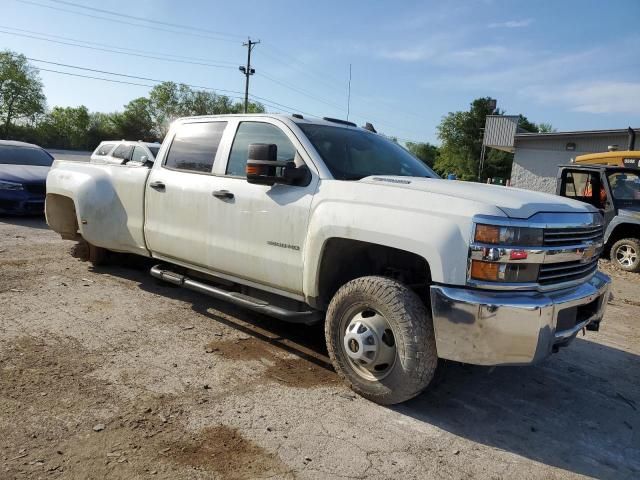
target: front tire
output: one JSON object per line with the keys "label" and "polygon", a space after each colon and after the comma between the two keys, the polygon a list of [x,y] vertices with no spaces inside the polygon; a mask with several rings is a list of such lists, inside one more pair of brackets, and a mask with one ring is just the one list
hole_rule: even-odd
{"label": "front tire", "polygon": [[618,241],[611,247],[611,259],[619,269],[630,272],[640,272],[640,240],[635,238],[626,238]]}
{"label": "front tire", "polygon": [[367,276],[350,281],[340,288],[331,301],[326,315],[325,334],[329,355],[338,374],[356,393],[378,404],[389,405],[406,401],[421,393],[429,384],[434,375],[438,362],[432,318],[417,294],[401,283],[392,279],[378,276]]}

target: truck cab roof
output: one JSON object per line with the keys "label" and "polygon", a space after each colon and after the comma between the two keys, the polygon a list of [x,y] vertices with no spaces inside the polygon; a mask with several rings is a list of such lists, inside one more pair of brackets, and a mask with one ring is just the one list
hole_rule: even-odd
{"label": "truck cab roof", "polygon": [[194,120],[221,118],[242,118],[244,117],[253,119],[262,117],[281,120],[286,123],[305,124],[312,124],[339,127],[350,129],[355,129],[370,132],[370,130],[358,126],[354,123],[346,120],[325,117],[321,119],[316,117],[306,117],[297,113],[291,114],[252,113],[245,114],[226,114],[201,116],[183,117],[176,120],[178,122]]}

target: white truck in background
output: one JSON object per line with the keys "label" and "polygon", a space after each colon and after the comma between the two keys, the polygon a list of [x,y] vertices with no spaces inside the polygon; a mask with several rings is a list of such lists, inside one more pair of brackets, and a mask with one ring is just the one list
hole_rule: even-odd
{"label": "white truck in background", "polygon": [[547,194],[489,185],[443,180],[399,145],[346,121],[263,114],[182,118],[173,124],[153,164],[95,164],[55,161],[47,180],[46,215],[49,226],[67,239],[83,239],[89,244],[91,261],[99,262],[108,251],[127,252],[158,259],[150,274],[160,279],[288,321],[310,323],[324,320],[328,351],[337,373],[359,394],[383,405],[409,400],[429,386],[439,358],[481,365],[530,365],[543,359],[586,329],[598,330],[608,298],[610,278],[597,271],[597,259],[603,244],[602,217],[592,206]]}

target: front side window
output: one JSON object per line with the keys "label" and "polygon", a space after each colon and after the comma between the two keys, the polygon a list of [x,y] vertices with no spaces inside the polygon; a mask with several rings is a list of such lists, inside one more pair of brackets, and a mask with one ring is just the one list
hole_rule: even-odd
{"label": "front side window", "polygon": [[229,158],[226,174],[228,175],[246,177],[246,165],[248,157],[248,148],[250,144],[255,143],[275,144],[277,147],[277,161],[294,161],[296,153],[296,149],[292,143],[280,128],[268,123],[256,122],[242,122],[239,126],[233,144]]}
{"label": "front side window", "polygon": [[0,164],[22,165],[45,166],[52,166],[53,158],[50,154],[41,148],[27,147],[8,145],[0,145]]}
{"label": "front side window", "polygon": [[638,174],[629,172],[616,172],[608,176],[612,194],[615,200],[630,201],[640,201],[640,178]]}
{"label": "front side window", "polygon": [[124,159],[122,160],[129,158],[129,155],[131,151],[131,146],[124,144],[122,144],[116,148],[112,155],[112,157],[119,159]]}
{"label": "front side window", "polygon": [[209,173],[211,172],[219,145],[227,122],[218,122],[211,122],[189,123],[179,126],[171,145],[164,164],[168,168],[198,172]]}
{"label": "front side window", "polygon": [[100,145],[97,149],[95,153],[96,155],[105,156],[109,154],[109,153],[113,148],[115,144],[111,143],[110,144],[106,144]]}
{"label": "front side window", "polygon": [[401,146],[381,136],[366,131],[325,125],[299,123],[298,125],[308,138],[320,155],[334,178],[340,180],[358,180],[368,176],[375,175],[411,176],[417,177],[439,178],[437,174]]}
{"label": "front side window", "polygon": [[[147,157],[149,156],[145,150],[145,149],[139,146],[135,146],[133,152],[131,159],[132,162],[137,162],[142,163],[145,161],[141,158],[145,156]],[[146,159],[149,160],[149,158]]]}

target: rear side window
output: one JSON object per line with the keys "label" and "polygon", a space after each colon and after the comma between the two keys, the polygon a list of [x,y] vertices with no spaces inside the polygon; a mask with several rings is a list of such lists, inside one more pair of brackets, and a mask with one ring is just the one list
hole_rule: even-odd
{"label": "rear side window", "polygon": [[126,159],[128,158],[132,148],[131,146],[125,144],[121,144],[123,145],[118,146],[112,154],[112,157],[122,159]]}
{"label": "rear side window", "polygon": [[277,147],[277,160],[282,161],[293,161],[295,157],[296,151],[295,147],[282,130],[272,124],[257,122],[242,122],[239,126],[232,147],[227,167],[227,175],[239,176],[246,177],[246,164],[248,156],[248,146],[253,143],[258,143],[275,144]]}
{"label": "rear side window", "polygon": [[202,122],[200,123],[194,123],[184,124],[179,127],[173,140],[166,158],[164,165],[169,168],[189,171],[210,173],[212,169],[216,154],[227,122]]}
{"label": "rear side window", "polygon": [[115,144],[111,143],[109,144],[104,144],[99,146],[95,152],[96,155],[105,156],[109,154],[109,153],[113,148]]}

